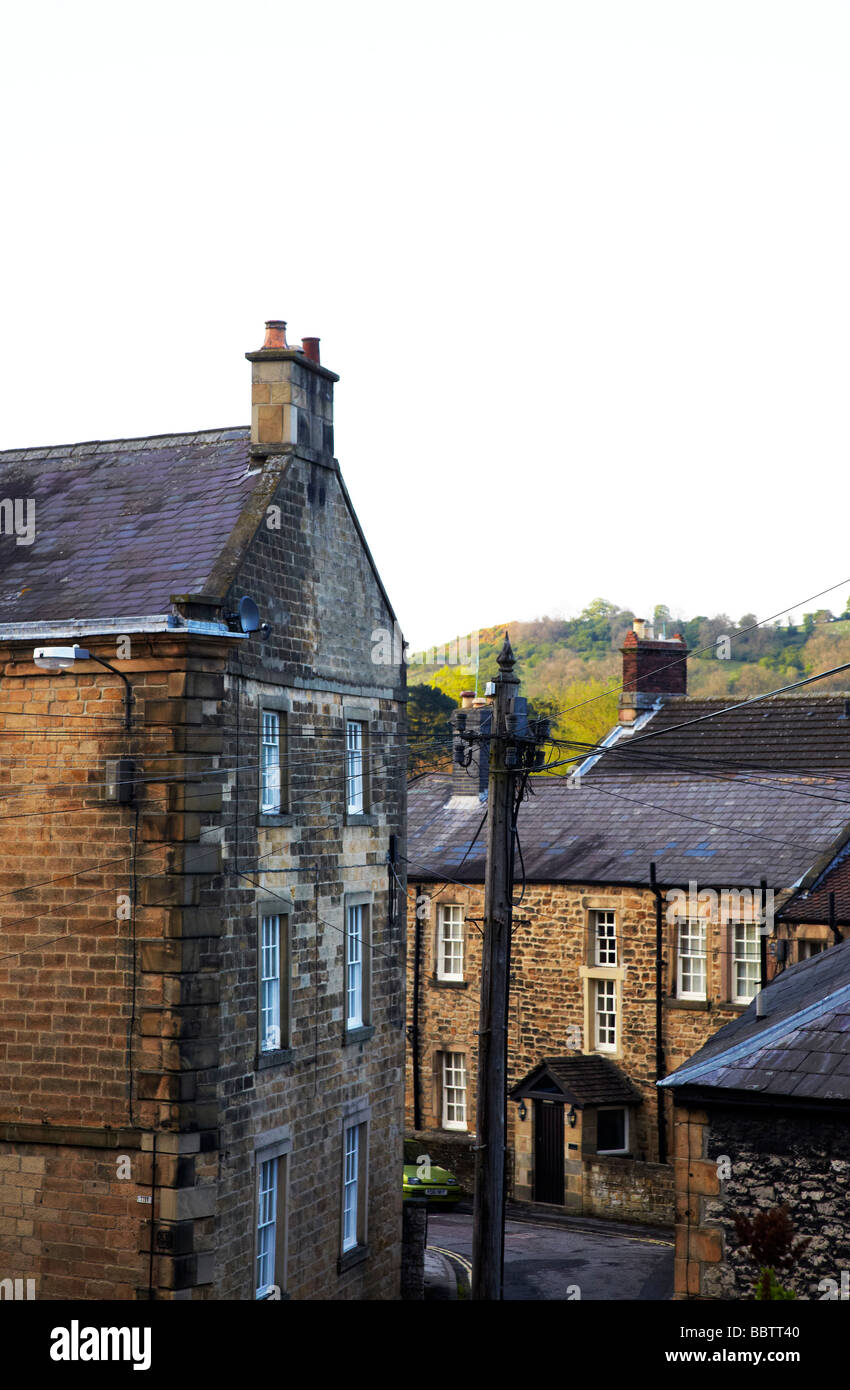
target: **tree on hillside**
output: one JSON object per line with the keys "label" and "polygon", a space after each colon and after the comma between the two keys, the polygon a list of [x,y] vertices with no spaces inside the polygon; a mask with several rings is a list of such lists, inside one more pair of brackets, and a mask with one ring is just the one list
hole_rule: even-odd
{"label": "tree on hillside", "polygon": [[[568,759],[574,760],[572,765],[583,760],[617,723],[619,681],[605,681],[591,678],[571,683],[556,692],[531,699],[529,709],[533,717],[547,716],[552,722],[551,737],[561,745],[556,753],[557,760]],[[568,775],[571,769],[570,765],[554,769],[557,773]]]}
{"label": "tree on hillside", "polygon": [[672,636],[674,620],[668,607],[664,604],[660,604],[655,606],[653,617],[653,630],[657,638],[661,638],[665,634],[668,639]]}
{"label": "tree on hillside", "polygon": [[411,776],[426,770],[446,770],[452,767],[450,714],[457,706],[456,702],[438,688],[428,685],[411,686],[408,691],[408,732],[409,740],[408,771]]}

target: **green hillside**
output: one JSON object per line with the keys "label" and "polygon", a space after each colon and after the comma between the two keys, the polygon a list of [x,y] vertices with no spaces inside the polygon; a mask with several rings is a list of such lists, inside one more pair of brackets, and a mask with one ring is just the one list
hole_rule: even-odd
{"label": "green hillside", "polygon": [[[506,623],[478,631],[478,692],[498,673],[496,658],[507,629],[516,655],[522,690],[535,714],[550,716],[556,738],[595,744],[616,723],[621,671],[620,648],[636,614],[599,598],[575,618]],[[688,666],[688,694],[709,698],[744,699],[850,661],[850,610],[837,619],[826,608],[807,614],[797,626],[781,621],[758,627],[754,614],[745,614],[736,622],[727,615],[681,617],[659,604],[651,617],[655,637],[682,635],[691,654]],[[412,730],[411,769],[447,764],[451,757],[447,741],[449,702],[457,704],[461,690],[475,688],[475,665],[460,666],[457,662],[474,655],[474,642],[467,638],[443,649],[416,654],[408,668]],[[850,670],[812,686],[816,691],[850,690]]]}

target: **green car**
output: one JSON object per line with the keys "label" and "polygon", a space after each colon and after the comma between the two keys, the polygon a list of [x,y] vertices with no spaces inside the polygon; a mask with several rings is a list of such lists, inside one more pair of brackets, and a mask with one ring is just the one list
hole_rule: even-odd
{"label": "green car", "polygon": [[427,1146],[422,1140],[404,1140],[403,1199],[422,1201],[443,1209],[453,1209],[463,1196],[463,1190],[457,1179],[447,1170],[431,1162],[427,1154]]}

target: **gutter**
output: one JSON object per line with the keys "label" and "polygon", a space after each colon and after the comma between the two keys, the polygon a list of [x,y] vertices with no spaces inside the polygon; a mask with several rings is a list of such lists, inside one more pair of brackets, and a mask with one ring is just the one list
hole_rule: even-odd
{"label": "gutter", "polygon": [[37,641],[48,638],[91,636],[111,634],[154,633],[167,632],[173,635],[197,635],[224,636],[240,639],[247,639],[251,634],[232,630],[224,624],[195,619],[187,619],[175,614],[148,615],[9,624],[0,624],[0,641]]}

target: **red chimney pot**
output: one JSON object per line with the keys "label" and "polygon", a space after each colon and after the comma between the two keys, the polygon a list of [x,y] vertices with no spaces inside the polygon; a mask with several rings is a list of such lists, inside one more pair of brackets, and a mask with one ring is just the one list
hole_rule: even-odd
{"label": "red chimney pot", "polygon": [[263,349],[289,349],[286,340],[286,322],[281,320],[270,320],[265,323],[266,331]]}
{"label": "red chimney pot", "polygon": [[302,340],[302,348],[306,357],[315,363],[320,365],[320,338],[316,337],[304,337]]}

